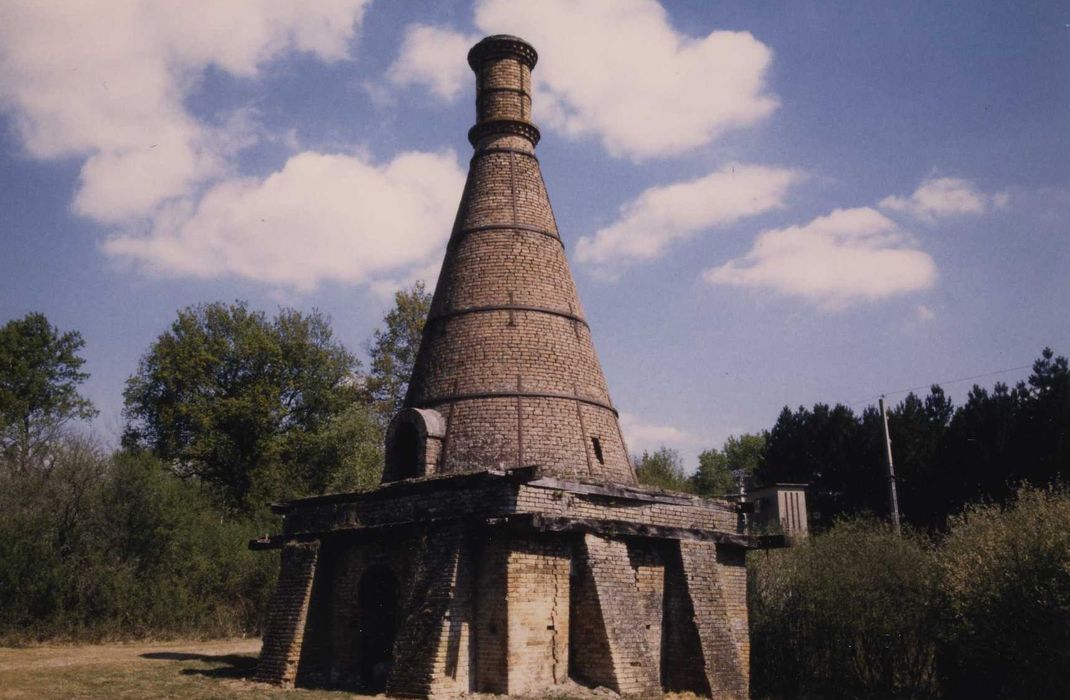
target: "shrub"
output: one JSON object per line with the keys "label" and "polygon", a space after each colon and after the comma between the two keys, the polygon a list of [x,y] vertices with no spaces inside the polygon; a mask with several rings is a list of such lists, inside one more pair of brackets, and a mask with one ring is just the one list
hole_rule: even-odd
{"label": "shrub", "polygon": [[935,658],[939,600],[938,571],[930,543],[913,533],[899,538],[887,525],[867,519],[837,522],[827,533],[809,538],[791,549],[751,554],[749,558],[753,688],[756,697],[795,698],[920,698],[936,696]]}
{"label": "shrub", "polygon": [[4,476],[0,488],[0,641],[20,642],[51,638],[86,639],[172,635],[229,635],[257,631],[261,610],[274,582],[276,560],[247,551],[247,540],[267,528],[249,520],[223,519],[199,485],[178,479],[155,460],[142,456],[107,457],[84,440],[66,443],[52,471]]}
{"label": "shrub", "polygon": [[941,662],[949,697],[1026,698],[1063,697],[1070,686],[1070,494],[1064,489],[1039,489],[1026,487],[1019,490],[1015,502],[1008,506],[974,505],[952,521],[950,532],[942,549],[940,565],[950,615]]}

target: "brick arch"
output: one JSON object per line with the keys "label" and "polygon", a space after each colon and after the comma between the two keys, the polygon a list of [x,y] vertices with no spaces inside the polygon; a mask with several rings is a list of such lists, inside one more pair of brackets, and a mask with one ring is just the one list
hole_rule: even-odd
{"label": "brick arch", "polygon": [[382,482],[387,483],[404,479],[425,476],[436,473],[446,430],[446,420],[434,409],[405,408],[396,414],[388,427],[386,438],[386,458]]}

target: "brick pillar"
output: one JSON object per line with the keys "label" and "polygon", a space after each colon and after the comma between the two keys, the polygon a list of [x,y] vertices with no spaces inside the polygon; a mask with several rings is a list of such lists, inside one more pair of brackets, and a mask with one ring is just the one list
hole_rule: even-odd
{"label": "brick pillar", "polygon": [[471,559],[461,525],[450,525],[427,533],[415,561],[412,584],[405,602],[394,648],[394,662],[387,686],[387,695],[406,697],[425,697],[460,694],[469,691],[469,645],[472,610],[472,582]]}
{"label": "brick pillar", "polygon": [[312,587],[319,551],[319,541],[307,543],[287,543],[282,549],[279,579],[270,607],[264,632],[262,648],[254,680],[293,688],[297,673]]}
{"label": "brick pillar", "polygon": [[683,573],[692,607],[700,645],[704,671],[713,700],[741,700],[749,698],[749,638],[746,599],[746,579],[745,554],[742,550],[723,548],[708,542],[679,541]]}
{"label": "brick pillar", "polygon": [[[657,667],[648,643],[646,631],[641,618],[644,609],[633,568],[630,563],[627,545],[621,541],[589,534],[584,536],[579,560],[580,572],[577,594],[588,599],[583,615],[586,619],[572,621],[577,628],[572,638],[575,644],[594,644],[590,654],[573,648],[581,667],[574,669],[587,680],[609,687],[625,696],[661,696],[661,687],[655,671]],[[597,622],[592,616],[600,616],[601,630],[597,629]],[[608,659],[598,659],[607,652]]]}

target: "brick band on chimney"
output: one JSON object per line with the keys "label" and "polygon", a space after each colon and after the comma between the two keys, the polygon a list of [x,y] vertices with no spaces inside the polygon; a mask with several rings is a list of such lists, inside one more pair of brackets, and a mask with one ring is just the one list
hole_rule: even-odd
{"label": "brick band on chimney", "polygon": [[508,35],[496,35],[485,38],[474,46],[468,53],[468,61],[477,78],[477,122],[469,132],[468,137],[473,146],[480,147],[497,135],[520,136],[535,145],[539,142],[540,132],[531,120],[531,71],[537,61],[537,53],[532,46],[520,38]]}

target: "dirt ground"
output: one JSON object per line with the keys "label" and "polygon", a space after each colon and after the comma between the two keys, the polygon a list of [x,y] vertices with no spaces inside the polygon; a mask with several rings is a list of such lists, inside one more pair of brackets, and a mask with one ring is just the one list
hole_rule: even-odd
{"label": "dirt ground", "polygon": [[237,639],[218,641],[184,641],[67,646],[51,645],[22,648],[0,648],[0,699],[72,698],[83,699],[194,698],[207,700],[277,698],[296,700],[328,698],[337,699],[362,697],[343,692],[297,690],[283,691],[249,681],[260,646],[260,639]]}
{"label": "dirt ground", "polygon": [[[164,698],[210,700],[258,700],[265,698],[296,700],[385,700],[385,696],[356,695],[349,692],[305,689],[283,690],[250,681],[260,648],[259,638],[207,641],[182,641],[88,645],[45,645],[22,648],[0,647],[0,700],[41,698],[129,700],[147,698]],[[551,696],[556,700],[575,698],[582,700],[610,700],[618,696],[603,689],[591,690],[570,684]],[[667,700],[699,700],[689,693],[666,695]],[[502,700],[503,696],[472,694],[469,700]]]}

